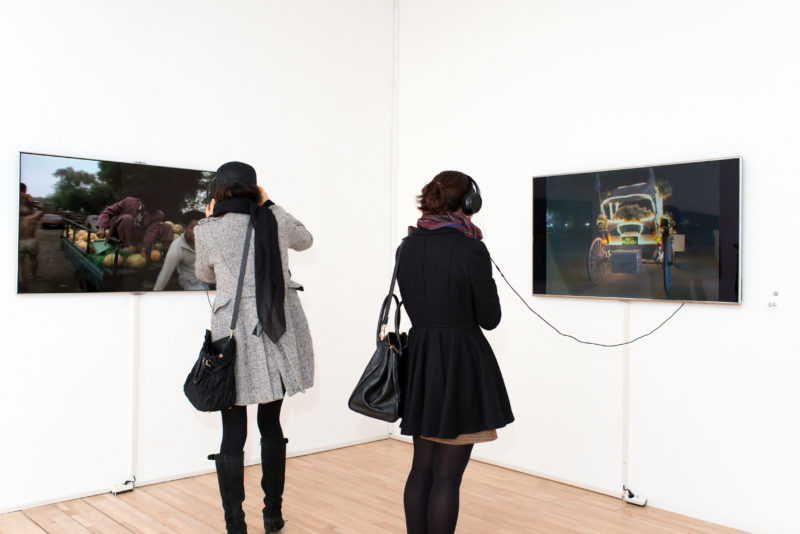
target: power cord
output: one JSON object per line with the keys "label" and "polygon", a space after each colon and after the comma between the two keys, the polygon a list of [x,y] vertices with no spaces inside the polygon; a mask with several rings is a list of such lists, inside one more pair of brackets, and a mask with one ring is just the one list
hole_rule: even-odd
{"label": "power cord", "polygon": [[579,343],[583,344],[609,348],[622,346],[634,343],[639,340],[652,334],[658,330],[678,313],[684,307],[685,302],[681,303],[679,307],[674,311],[658,326],[649,332],[629,341],[613,344],[605,344],[581,340],[575,336],[561,332],[561,331],[545,319],[542,315],[535,311],[511,284],[496,263],[493,258],[489,257],[492,263],[505,282],[529,310],[551,328],[560,335],[564,337],[570,338]]}

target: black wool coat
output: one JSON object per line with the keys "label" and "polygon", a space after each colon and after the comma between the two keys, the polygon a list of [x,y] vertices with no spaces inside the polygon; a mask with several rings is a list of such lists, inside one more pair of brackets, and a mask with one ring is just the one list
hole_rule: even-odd
{"label": "black wool coat", "polygon": [[493,329],[500,323],[501,311],[488,251],[483,243],[454,228],[436,230],[416,229],[406,240],[398,257],[398,283],[403,304],[412,323],[403,376],[403,398],[401,432],[407,435],[420,435],[428,437],[453,438],[461,434],[503,427],[514,420],[504,382],[495,356],[481,329]]}

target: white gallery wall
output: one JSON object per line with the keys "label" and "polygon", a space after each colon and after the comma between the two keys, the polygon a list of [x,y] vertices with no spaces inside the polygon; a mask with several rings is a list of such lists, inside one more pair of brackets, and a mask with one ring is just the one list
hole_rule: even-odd
{"label": "white gallery wall", "polygon": [[[217,416],[195,413],[182,396],[181,386],[210,313],[205,293],[70,295],[15,295],[18,151],[210,169],[233,158],[253,163],[271,197],[305,223],[316,238],[312,250],[289,256],[315,340],[318,386],[283,405],[290,455],[386,436],[387,426],[349,413],[344,403],[369,354],[377,306],[388,282],[393,249],[417,217],[413,196],[438,171],[453,167],[473,175],[483,188],[484,208],[475,219],[496,262],[530,303],[561,329],[588,340],[611,343],[648,331],[673,312],[677,304],[531,297],[531,176],[732,156],[743,156],[743,303],[735,306],[689,304],[658,332],[628,348],[596,349],[559,337],[526,310],[496,274],[505,318],[489,336],[503,370],[517,419],[495,442],[475,448],[477,458],[614,494],[626,482],[654,506],[757,533],[796,533],[800,523],[792,512],[800,470],[800,436],[794,411],[800,403],[800,368],[793,331],[800,322],[793,213],[800,188],[793,159],[800,136],[799,8],[789,1],[566,1],[346,0],[147,2],[132,6],[95,0],[0,3],[0,168],[5,176],[2,246],[3,339],[10,340],[0,375],[0,469],[0,512],[106,490],[134,473],[143,484],[209,470],[221,434]],[[398,76],[393,96],[393,4],[399,5]],[[393,97],[397,105],[397,151],[393,154]],[[257,439],[248,441],[247,461],[257,461]]]}
{"label": "white gallery wall", "polygon": [[[0,169],[4,179],[2,248],[7,252],[0,263],[3,304],[2,338],[9,342],[0,375],[0,512],[106,490],[134,474],[145,483],[213,469],[205,455],[217,451],[221,432],[217,414],[195,413],[183,396],[182,383],[197,353],[210,311],[205,293],[38,295],[16,295],[17,193],[19,151],[213,170],[224,161],[236,159],[253,163],[270,197],[306,224],[316,239],[310,251],[289,255],[293,277],[307,289],[301,296],[311,327],[317,358],[316,387],[285,402],[283,417],[290,455],[386,436],[386,425],[359,417],[346,409],[347,397],[364,364],[360,356],[370,353],[376,310],[392,260],[390,246],[392,78],[392,3],[387,0],[189,2],[173,0],[132,4],[116,2],[36,0],[0,3],[0,67],[4,82],[0,88]],[[246,460],[258,461],[258,434],[253,413]]]}
{"label": "white gallery wall", "polygon": [[[800,364],[795,336],[800,319],[793,233],[799,185],[795,160],[800,133],[799,7],[790,1],[515,1],[403,0],[400,11],[398,212],[395,244],[415,220],[414,195],[438,170],[461,169],[480,181],[485,207],[475,218],[490,251],[509,279],[536,309],[562,330],[588,340],[611,343],[649,331],[674,311],[678,304],[531,297],[531,176],[734,156],[743,156],[743,301],[741,305],[689,304],[655,335],[630,346],[629,487],[648,496],[650,505],[750,531],[788,534],[800,530],[794,504],[800,472],[800,436],[795,413],[800,403]],[[476,457],[619,494],[623,481],[623,350],[586,347],[560,337],[527,311],[495,273],[505,315],[499,327],[488,335],[505,375],[517,421],[501,432],[499,441],[476,448]]]}

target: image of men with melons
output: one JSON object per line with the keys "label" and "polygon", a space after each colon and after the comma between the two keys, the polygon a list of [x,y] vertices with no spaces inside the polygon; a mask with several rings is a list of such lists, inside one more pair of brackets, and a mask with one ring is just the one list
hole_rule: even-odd
{"label": "image of men with melons", "polygon": [[[136,292],[155,290],[158,276],[164,274],[157,291],[204,290],[204,286],[193,283],[191,232],[181,239],[189,223],[200,214],[202,218],[208,192],[215,178],[215,172],[191,169],[20,152],[20,251],[24,251],[25,283],[17,285],[19,293],[39,293],[129,291]],[[23,224],[28,213],[36,211],[37,207],[46,213],[37,223]],[[31,240],[33,229],[38,229],[35,242]],[[35,244],[37,263],[32,262]]]}
{"label": "image of men with melons", "polygon": [[159,210],[149,211],[142,200],[132,197],[127,197],[122,200],[105,208],[100,214],[96,223],[98,229],[97,238],[117,238],[122,244],[141,243],[143,256],[149,257],[152,248],[155,243],[161,243],[162,253],[166,253],[173,239],[173,227],[164,221],[164,213]]}

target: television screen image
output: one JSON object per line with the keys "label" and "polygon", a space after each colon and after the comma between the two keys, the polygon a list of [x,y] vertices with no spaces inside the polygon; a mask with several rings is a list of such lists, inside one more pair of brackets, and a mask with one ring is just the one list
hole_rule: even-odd
{"label": "television screen image", "polygon": [[533,178],[533,294],[540,295],[733,303],[740,303],[740,216],[741,158],[724,159]]}
{"label": "television screen image", "polygon": [[106,161],[20,152],[20,187],[18,293],[56,293],[110,291],[135,292],[169,290],[209,290],[211,286],[196,279],[194,272],[194,227],[205,215],[205,206],[215,178],[215,172],[143,164]]}

